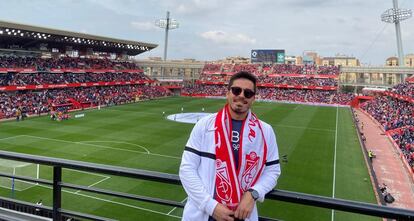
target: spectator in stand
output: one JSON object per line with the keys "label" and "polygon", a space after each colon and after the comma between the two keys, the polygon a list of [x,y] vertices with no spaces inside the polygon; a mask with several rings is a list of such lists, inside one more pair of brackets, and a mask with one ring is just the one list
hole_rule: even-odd
{"label": "spectator in stand", "polygon": [[395,98],[384,96],[378,96],[374,99],[366,102],[361,105],[361,108],[366,111],[376,119],[384,128],[384,130],[389,130],[406,126],[414,126],[414,120],[413,116],[414,106],[413,104],[406,101],[399,100]]}
{"label": "spectator in stand", "polygon": [[127,81],[139,81],[150,80],[142,73],[75,73],[36,73],[11,73],[0,79],[0,86],[4,86],[15,85],[19,86],[30,85],[58,84],[78,83],[97,82],[104,82]]}
{"label": "spectator in stand", "polygon": [[414,126],[411,126],[403,128],[401,130],[397,130],[393,132],[392,137],[401,150],[408,164],[414,169]]}
{"label": "spectator in stand", "polygon": [[[17,120],[17,111],[13,107],[23,107],[29,115],[37,113],[49,113],[49,106],[56,107],[68,107],[73,105],[70,99],[73,99],[82,104],[88,104],[94,106],[99,104],[108,105],[116,105],[135,101],[135,96],[140,95],[142,99],[151,99],[168,95],[168,91],[162,87],[158,86],[136,85],[128,85],[124,86],[91,87],[70,88],[38,91],[19,91],[12,93],[0,92],[0,111],[5,119],[15,116]],[[64,112],[66,110],[59,110]]]}
{"label": "spectator in stand", "polygon": [[[348,105],[351,101],[355,95],[348,93],[340,93],[336,91],[310,90],[289,89],[285,89],[269,88],[262,87],[258,89],[258,98],[260,99],[277,100],[284,101],[301,102],[318,103],[335,104]],[[198,95],[224,96],[226,92],[226,88],[225,85],[215,85],[201,84],[197,84],[193,86],[183,87],[183,94]]]}
{"label": "spectator in stand", "polygon": [[202,72],[203,73],[210,73],[221,72],[221,66],[223,65],[219,64],[207,63],[209,64],[205,64],[203,69]]}
{"label": "spectator in stand", "polygon": [[136,70],[141,69],[138,65],[132,62],[126,61],[120,61],[112,60],[104,58],[103,59],[89,58],[78,58],[70,57],[50,58],[26,57],[4,56],[0,56],[0,68],[34,68],[39,71],[47,71],[53,68],[60,69],[69,69],[73,68],[78,69],[110,69],[119,70],[134,69]]}
{"label": "spectator in stand", "polygon": [[391,89],[391,92],[401,95],[406,96],[413,98],[414,98],[414,84],[412,83],[404,82],[406,83],[402,83],[395,86]]}

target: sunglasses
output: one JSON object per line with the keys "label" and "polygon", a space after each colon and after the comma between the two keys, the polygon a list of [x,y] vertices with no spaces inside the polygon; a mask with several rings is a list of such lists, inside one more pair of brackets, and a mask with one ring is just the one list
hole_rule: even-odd
{"label": "sunglasses", "polygon": [[255,92],[253,90],[249,89],[243,89],[239,87],[232,87],[230,88],[233,95],[234,94],[236,96],[240,95],[243,90],[244,92],[244,97],[249,99],[252,98],[255,94]]}

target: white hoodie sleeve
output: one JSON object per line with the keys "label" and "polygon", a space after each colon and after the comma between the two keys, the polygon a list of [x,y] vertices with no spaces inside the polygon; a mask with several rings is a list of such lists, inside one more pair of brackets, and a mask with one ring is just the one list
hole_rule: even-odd
{"label": "white hoodie sleeve", "polygon": [[281,172],[280,164],[279,159],[278,146],[277,146],[275,134],[272,127],[268,124],[264,125],[265,133],[268,151],[267,158],[263,171],[260,177],[252,188],[258,192],[259,196],[258,201],[263,203],[265,195],[272,190],[276,186],[278,177],[280,176]]}
{"label": "white hoodie sleeve", "polygon": [[201,179],[198,171],[200,164],[201,160],[201,156],[200,156],[203,139],[206,129],[206,120],[200,120],[194,127],[192,131],[189,139],[186,145],[186,150],[184,150],[180,167],[179,172],[180,179],[185,190],[189,198],[194,202],[198,208],[206,213],[211,216],[218,202],[209,194]]}

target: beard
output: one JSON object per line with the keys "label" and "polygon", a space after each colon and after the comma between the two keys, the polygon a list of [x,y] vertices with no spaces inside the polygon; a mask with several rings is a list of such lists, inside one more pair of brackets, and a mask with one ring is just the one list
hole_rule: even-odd
{"label": "beard", "polygon": [[[232,111],[238,114],[242,114],[247,112],[249,109],[249,107],[246,107],[247,101],[243,100],[235,100],[231,106],[230,104],[230,109],[231,107]],[[240,104],[241,103],[243,104]]]}

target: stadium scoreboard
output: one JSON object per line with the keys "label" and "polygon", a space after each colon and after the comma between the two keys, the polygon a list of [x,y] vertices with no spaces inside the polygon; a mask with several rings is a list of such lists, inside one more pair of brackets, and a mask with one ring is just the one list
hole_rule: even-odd
{"label": "stadium scoreboard", "polygon": [[285,50],[275,50],[273,49],[263,50],[253,49],[255,50],[251,50],[251,62],[254,63],[284,63],[285,61]]}

